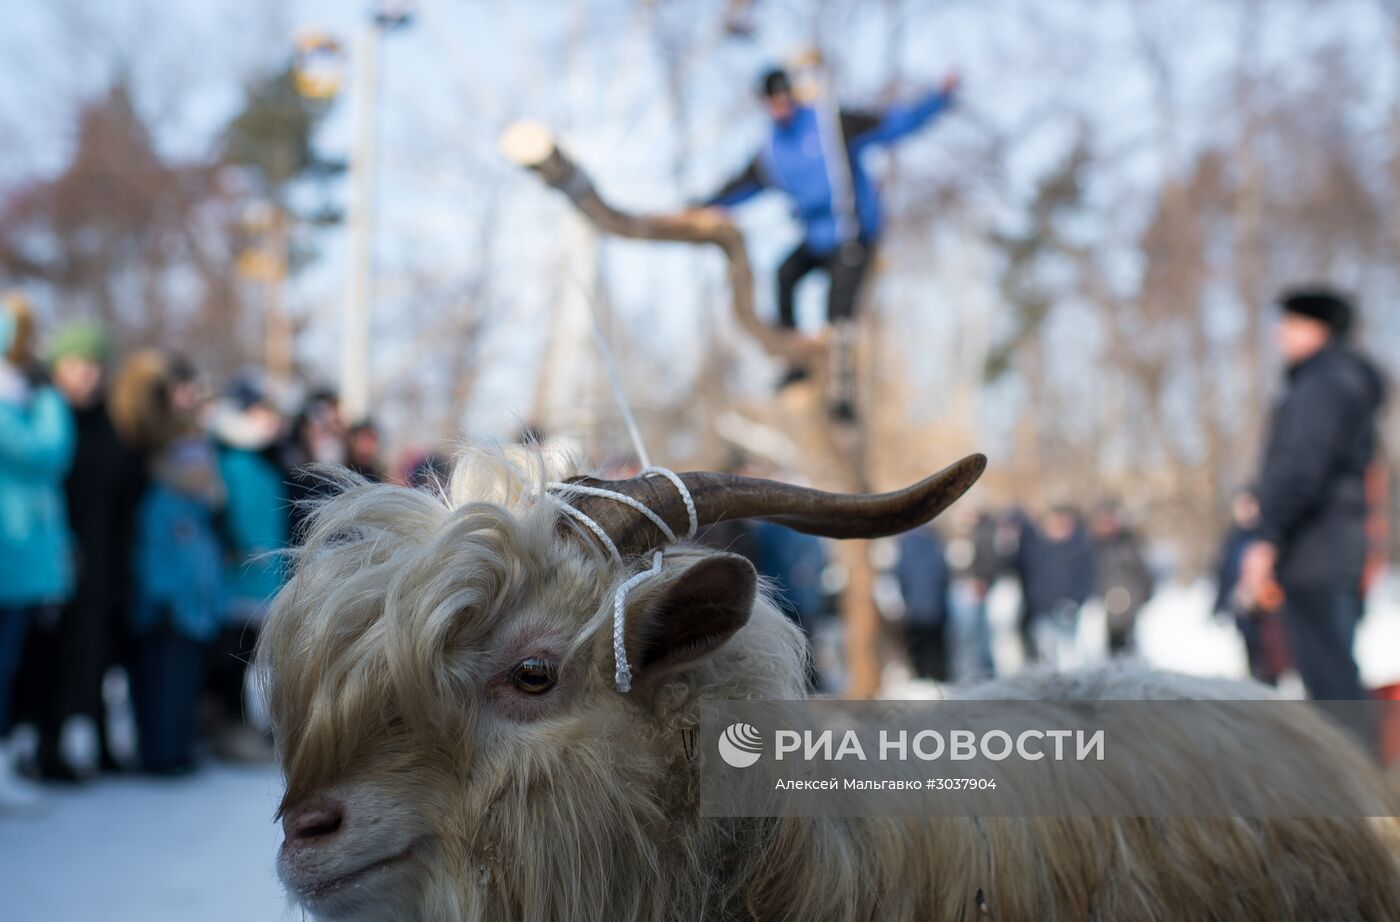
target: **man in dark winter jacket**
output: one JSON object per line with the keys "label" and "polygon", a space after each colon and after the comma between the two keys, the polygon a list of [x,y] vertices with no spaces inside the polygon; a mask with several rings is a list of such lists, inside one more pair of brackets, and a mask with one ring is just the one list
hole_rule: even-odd
{"label": "man in dark winter jacket", "polygon": [[1384,385],[1376,369],[1346,343],[1353,317],[1348,300],[1322,287],[1289,292],[1280,301],[1284,314],[1278,329],[1277,341],[1287,366],[1287,389],[1274,415],[1259,477],[1259,539],[1246,550],[1241,568],[1240,597],[1247,605],[1275,578],[1285,593],[1284,618],[1293,658],[1310,696],[1317,699],[1362,699],[1366,697],[1352,649],[1356,628],[1362,613],[1361,580],[1367,551],[1365,474],[1376,450],[1375,416],[1384,399]]}
{"label": "man in dark winter jacket", "polygon": [[[862,282],[882,226],[877,188],[862,163],[862,152],[874,146],[892,143],[916,132],[951,105],[959,80],[950,74],[938,90],[879,113],[829,109],[797,102],[788,73],[775,69],[764,76],[760,89],[773,126],[768,140],[744,170],[703,204],[724,207],[739,204],[767,189],[779,189],[788,196],[804,229],[804,239],[777,270],[779,322],[785,328],[796,327],[795,290],[801,279],[818,268],[827,272],[830,280],[827,314],[839,333],[850,330],[847,322],[854,316]],[[799,380],[805,373],[795,369],[786,381]],[[850,407],[837,407],[839,415],[849,416]]]}
{"label": "man in dark winter jacket", "polygon": [[1025,600],[1026,623],[1022,627],[1024,640],[1034,658],[1060,668],[1072,667],[1081,608],[1095,591],[1097,580],[1093,545],[1077,510],[1068,506],[1056,506],[1045,518],[1041,529],[1024,532],[1018,557]]}
{"label": "man in dark winter jacket", "polygon": [[907,533],[900,538],[895,572],[905,604],[910,658],[916,674],[921,678],[944,680],[948,678],[945,632],[948,612],[950,577],[942,538],[932,527],[926,526]]}

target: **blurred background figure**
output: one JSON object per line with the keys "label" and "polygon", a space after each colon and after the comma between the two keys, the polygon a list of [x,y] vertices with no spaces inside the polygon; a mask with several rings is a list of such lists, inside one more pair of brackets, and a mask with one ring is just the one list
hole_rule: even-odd
{"label": "blurred background figure", "polygon": [[920,678],[946,681],[949,676],[947,647],[945,642],[949,607],[950,574],[942,538],[932,526],[925,526],[900,536],[895,573],[904,602],[908,651],[915,675]]}
{"label": "blurred background figure", "polygon": [[317,390],[308,396],[294,422],[290,436],[286,443],[281,465],[288,473],[287,486],[290,509],[290,528],[293,539],[298,540],[315,500],[329,494],[331,484],[308,467],[315,465],[331,465],[344,464],[347,457],[348,439],[336,393],[329,390]]}
{"label": "blurred background figure", "polygon": [[951,678],[955,681],[967,681],[991,676],[994,672],[990,627],[986,603],[988,594],[1001,569],[997,546],[997,520],[990,511],[969,506],[952,509],[952,534],[947,544],[946,559],[951,577],[946,637]]}
{"label": "blurred background figure", "polygon": [[1213,610],[1218,614],[1232,617],[1244,642],[1250,675],[1258,681],[1275,687],[1288,665],[1287,644],[1279,611],[1282,597],[1276,584],[1270,583],[1250,605],[1241,605],[1238,592],[1241,563],[1246,549],[1257,540],[1259,520],[1258,502],[1253,492],[1246,490],[1236,495],[1231,505],[1231,523],[1222,543],[1217,570],[1217,594]]}
{"label": "blurred background figure", "polygon": [[209,678],[216,700],[213,743],[220,756],[236,760],[263,760],[271,755],[266,737],[246,723],[245,706],[248,668],[267,606],[283,582],[282,562],[273,553],[289,545],[291,524],[287,471],[281,466],[284,419],[264,384],[255,374],[242,374],[232,379],[211,415],[211,428],[217,449],[219,475],[227,495],[222,524],[225,558],[224,579],[226,591],[225,617]]}
{"label": "blurred background figure", "polygon": [[[749,545],[754,555],[753,562],[760,576],[768,580],[772,588],[782,600],[784,612],[800,627],[810,643],[816,631],[829,612],[829,600],[822,584],[822,575],[827,563],[826,549],[821,539],[769,522],[753,522]],[[813,659],[808,657],[808,683],[813,690],[819,689],[822,684]]]}
{"label": "blurred background figure", "polygon": [[1154,578],[1145,556],[1142,540],[1136,531],[1125,522],[1123,511],[1117,501],[1104,502],[1096,511],[1093,520],[1093,541],[1099,593],[1105,613],[1107,650],[1110,655],[1129,653],[1134,649],[1134,631],[1139,613],[1154,591]]}
{"label": "blurred background figure", "polygon": [[101,326],[89,321],[77,321],[57,331],[47,351],[53,383],[69,404],[74,418],[76,439],[72,465],[65,480],[68,518],[74,540],[75,592],[52,626],[38,626],[31,634],[24,669],[26,694],[38,734],[36,769],[43,780],[77,781],[89,778],[101,767],[118,768],[107,742],[103,684],[109,667],[122,661],[125,609],[131,590],[130,552],[136,503],[144,484],[140,457],[118,434],[110,416],[106,391],[107,338]]}
{"label": "blurred background figure", "polygon": [[204,393],[197,373],[184,358],[165,350],[150,348],[136,351],[123,362],[114,379],[111,401],[113,419],[118,431],[139,458],[141,485],[132,533],[125,664],[137,731],[137,750],[143,770],[159,775],[181,774],[192,768],[198,709],[211,632],[217,630],[222,614],[217,582],[211,584],[205,555],[212,549],[216,564],[221,558],[211,520],[219,506],[221,492],[208,442],[198,422]]}
{"label": "blurred background figure", "polygon": [[1023,533],[1019,556],[1026,603],[1027,624],[1023,635],[1029,642],[1028,661],[1037,661],[1059,669],[1074,668],[1078,659],[1078,632],[1081,609],[1096,589],[1096,572],[1093,546],[1078,511],[1066,504],[1054,508],[1044,517],[1040,528]]}
{"label": "blurred background figure", "polygon": [[200,723],[200,705],[210,644],[218,637],[223,621],[222,574],[223,558],[213,518],[223,499],[214,448],[201,433],[193,432],[172,441],[155,463],[150,487],[140,503],[135,548],[136,590],[130,617],[134,639],[129,671],[143,769],[155,775],[179,775],[193,770]]}
{"label": "blurred background figure", "polygon": [[434,490],[444,487],[448,482],[451,471],[451,460],[445,453],[434,451],[425,452],[420,450],[407,454],[399,466],[399,481],[406,485],[414,488]]}
{"label": "blurred background figure", "polygon": [[[35,323],[27,303],[15,294],[0,300],[0,742],[9,739],[12,694],[27,635],[34,621],[53,623],[61,605],[71,598],[73,586],[72,551],[63,484],[72,457],[74,438],[72,415],[59,392],[50,384],[34,353]],[[16,777],[13,752],[8,742],[0,743],[0,812],[30,809],[41,803],[36,791]]]}
{"label": "blurred background figure", "polygon": [[1257,540],[1247,547],[1241,563],[1240,604],[1250,607],[1260,604],[1270,583],[1276,581],[1284,590],[1283,617],[1293,661],[1311,698],[1357,700],[1367,698],[1352,647],[1363,609],[1361,589],[1368,552],[1366,479],[1376,448],[1375,418],[1384,399],[1384,383],[1374,366],[1349,345],[1348,336],[1354,321],[1352,304],[1342,295],[1324,287],[1286,292],[1279,301],[1282,312],[1275,339],[1286,367],[1287,387],[1272,419],[1258,483],[1259,522]]}
{"label": "blurred background figure", "polygon": [[1024,578],[1027,570],[1025,557],[1029,550],[1034,527],[1030,517],[1022,506],[1014,504],[994,514],[994,545],[997,574],[988,592],[985,605],[991,633],[995,674],[1007,674],[1033,660],[1032,641],[1029,635],[1030,621]]}
{"label": "blurred background figure", "polygon": [[372,482],[382,482],[385,478],[381,455],[381,436],[377,425],[371,420],[364,420],[349,427],[346,465],[357,474]]}

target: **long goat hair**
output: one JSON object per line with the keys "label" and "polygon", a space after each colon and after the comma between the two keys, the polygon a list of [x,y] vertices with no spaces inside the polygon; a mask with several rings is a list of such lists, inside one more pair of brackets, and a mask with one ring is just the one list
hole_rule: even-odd
{"label": "long goat hair", "polygon": [[[345,478],[340,492],[314,510],[303,547],[293,552],[294,576],[279,595],[258,643],[258,664],[265,681],[286,788],[281,811],[289,814],[330,795],[349,805],[344,827],[322,849],[344,848],[349,863],[365,843],[396,836],[410,845],[393,878],[357,903],[353,883],[305,885],[297,897],[325,918],[593,922],[594,920],[792,920],[792,922],[913,922],[913,920],[1400,920],[1400,832],[1394,819],[704,818],[697,813],[697,764],[684,750],[680,728],[702,701],[795,699],[804,696],[806,657],[804,638],[761,589],[754,595],[751,572],[733,556],[685,544],[667,550],[663,577],[638,587],[628,609],[629,635],[644,681],[630,695],[614,689],[610,618],[612,589],[630,573],[560,534],[556,506],[543,498],[542,485],[566,473],[538,452],[467,451],[440,494]],[[983,698],[1227,698],[1263,694],[1257,686],[1154,674],[1140,667],[1102,670],[1079,678],[1022,677],[976,691]],[[1315,744],[1296,747],[1290,755],[1336,784],[1371,796],[1382,784],[1379,771],[1318,717],[1315,727],[1289,728]],[[1253,756],[1283,729],[1263,723],[1219,733],[1217,771],[1260,771]],[[553,657],[558,685],[541,695],[521,694],[510,683],[514,664]],[[698,624],[720,619],[725,605],[745,605],[742,616],[716,643],[705,635],[667,639],[679,613]],[[1155,767],[1189,785],[1198,766],[1173,764],[1172,740],[1204,730],[1171,724],[1154,728],[1163,764]],[[315,871],[319,853],[309,848],[285,858],[284,878]],[[748,596],[732,575],[750,573]]]}

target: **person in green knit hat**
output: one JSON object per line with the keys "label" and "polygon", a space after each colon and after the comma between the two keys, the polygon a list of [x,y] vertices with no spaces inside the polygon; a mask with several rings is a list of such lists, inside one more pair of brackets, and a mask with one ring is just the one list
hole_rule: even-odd
{"label": "person in green knit hat", "polygon": [[56,620],[36,625],[31,635],[24,669],[27,679],[21,686],[33,690],[34,717],[39,733],[37,766],[43,779],[74,782],[92,778],[102,766],[118,767],[105,745],[102,685],[107,669],[122,659],[125,609],[130,595],[130,556],[135,508],[144,487],[141,459],[119,436],[110,417],[106,393],[109,343],[101,324],[79,319],[60,328],[51,339],[45,354],[52,382],[71,408],[75,437],[72,463],[63,482],[68,523],[74,544],[74,591]]}

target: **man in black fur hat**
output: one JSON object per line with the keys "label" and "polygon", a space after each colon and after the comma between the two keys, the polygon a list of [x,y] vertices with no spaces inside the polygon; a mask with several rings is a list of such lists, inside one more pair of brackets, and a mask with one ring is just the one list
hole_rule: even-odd
{"label": "man in black fur hat", "polygon": [[1277,330],[1277,344],[1286,364],[1287,386],[1272,420],[1259,478],[1260,538],[1245,551],[1240,582],[1241,599],[1255,600],[1275,582],[1284,592],[1284,620],[1294,661],[1311,698],[1358,700],[1366,697],[1352,649],[1356,628],[1362,613],[1361,583],[1367,551],[1365,477],[1376,450],[1375,418],[1384,398],[1384,383],[1373,365],[1351,347],[1347,338],[1353,323],[1353,308],[1346,297],[1325,287],[1288,291],[1279,301],[1283,314]]}

